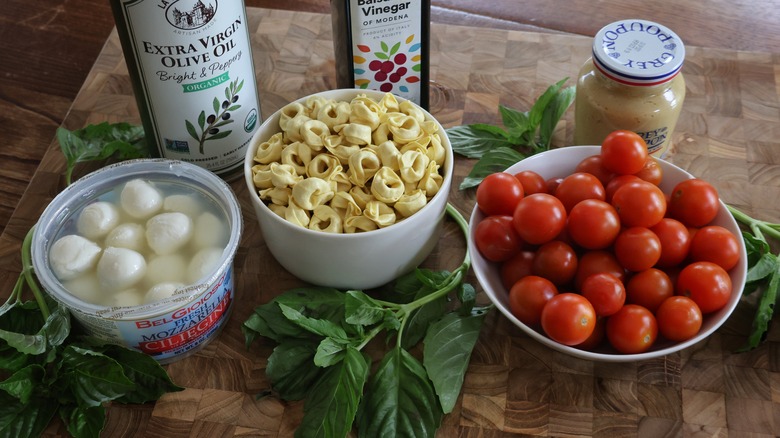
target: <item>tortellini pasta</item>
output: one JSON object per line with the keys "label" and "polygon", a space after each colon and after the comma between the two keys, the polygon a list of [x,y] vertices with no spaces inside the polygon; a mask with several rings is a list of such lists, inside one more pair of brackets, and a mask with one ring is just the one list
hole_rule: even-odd
{"label": "tortellini pasta", "polygon": [[279,132],[257,145],[252,170],[254,184],[260,198],[274,213],[292,223],[313,230],[332,233],[352,233],[369,231],[389,226],[410,216],[424,207],[441,188],[444,179],[440,170],[444,165],[446,151],[442,145],[437,123],[428,119],[421,108],[409,101],[400,102],[390,93],[386,93],[378,102],[362,94],[347,102],[331,100],[318,96],[286,105],[280,112]]}

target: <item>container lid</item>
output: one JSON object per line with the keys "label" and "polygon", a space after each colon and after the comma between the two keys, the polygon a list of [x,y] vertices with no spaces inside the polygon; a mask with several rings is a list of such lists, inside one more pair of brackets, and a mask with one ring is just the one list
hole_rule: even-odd
{"label": "container lid", "polygon": [[596,67],[609,78],[623,84],[639,86],[651,86],[669,81],[678,74],[683,64],[685,53],[684,45],[679,36],[665,26],[649,21],[638,19],[630,19],[614,22],[604,27],[596,34],[593,44],[593,60]]}

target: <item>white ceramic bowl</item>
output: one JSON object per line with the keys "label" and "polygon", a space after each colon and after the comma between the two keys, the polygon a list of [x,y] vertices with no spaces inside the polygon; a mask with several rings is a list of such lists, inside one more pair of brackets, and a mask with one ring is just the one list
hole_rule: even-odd
{"label": "white ceramic bowl", "polygon": [[[429,255],[438,241],[452,180],[453,164],[453,154],[449,140],[441,124],[426,111],[426,117],[436,122],[446,154],[445,162],[442,168],[443,182],[440,190],[423,208],[409,217],[387,227],[367,232],[351,234],[335,234],[312,230],[290,223],[271,211],[259,197],[254,185],[252,171],[253,161],[258,145],[279,131],[280,110],[265,120],[252,139],[246,155],[244,172],[251,202],[256,214],[264,240],[272,254],[283,267],[298,278],[312,284],[343,289],[369,289],[383,285],[414,269]],[[376,101],[380,100],[385,93],[371,90],[337,89],[311,95],[339,101],[349,101],[359,94],[364,94]],[[312,96],[306,96],[296,101],[302,103]],[[404,100],[397,96],[399,102]]]}
{"label": "white ceramic bowl", "polygon": [[[732,294],[726,306],[718,311],[704,316],[703,324],[699,333],[687,341],[675,343],[659,338],[649,351],[638,354],[622,354],[608,347],[603,347],[596,351],[587,351],[563,345],[552,340],[542,333],[523,323],[514,316],[509,307],[508,292],[502,283],[498,264],[485,259],[476,248],[474,233],[477,224],[485,217],[476,205],[470,217],[470,230],[469,243],[473,269],[480,284],[490,299],[509,320],[534,339],[556,350],[584,359],[612,362],[627,362],[644,360],[663,356],[683,349],[701,341],[711,334],[723,324],[738,304],[745,282],[747,266],[746,253],[739,226],[721,201],[721,207],[718,214],[712,223],[723,226],[733,232],[738,238],[742,255],[738,264],[729,272],[733,286]],[[509,167],[506,172],[514,174],[524,170],[535,171],[545,178],[564,177],[572,173],[579,162],[586,157],[599,154],[600,146],[570,146],[547,151],[527,158]],[[663,180],[659,187],[668,194],[677,183],[693,177],[690,173],[666,161],[659,160],[663,173]]]}

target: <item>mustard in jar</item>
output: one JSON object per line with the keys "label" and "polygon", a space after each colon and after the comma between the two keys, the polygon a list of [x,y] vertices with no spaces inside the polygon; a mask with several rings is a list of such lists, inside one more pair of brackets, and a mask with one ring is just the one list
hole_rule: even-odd
{"label": "mustard in jar", "polygon": [[623,129],[634,131],[645,139],[650,154],[661,157],[668,151],[673,131],[677,122],[685,96],[686,86],[681,70],[685,56],[684,44],[674,32],[664,26],[646,20],[623,20],[605,26],[595,36],[592,49],[592,57],[585,62],[580,71],[576,90],[574,143],[580,145],[600,145],[606,136],[614,130]]}

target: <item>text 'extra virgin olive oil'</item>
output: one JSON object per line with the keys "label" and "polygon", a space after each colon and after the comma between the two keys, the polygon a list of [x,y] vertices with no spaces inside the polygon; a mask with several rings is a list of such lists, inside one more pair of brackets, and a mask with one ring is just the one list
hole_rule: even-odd
{"label": "text 'extra virgin olive oil'", "polygon": [[337,81],[339,88],[353,88],[377,90],[391,93],[413,101],[428,110],[429,102],[430,0],[331,0],[331,5]]}
{"label": "text 'extra virgin olive oil'", "polygon": [[244,0],[111,0],[113,14],[151,154],[192,163],[228,179],[238,176],[241,172],[247,147],[261,121],[261,117]]}

